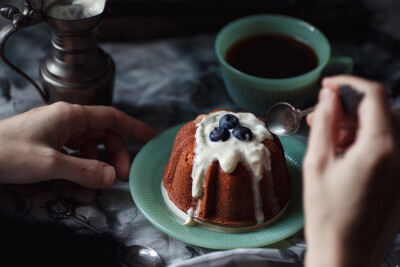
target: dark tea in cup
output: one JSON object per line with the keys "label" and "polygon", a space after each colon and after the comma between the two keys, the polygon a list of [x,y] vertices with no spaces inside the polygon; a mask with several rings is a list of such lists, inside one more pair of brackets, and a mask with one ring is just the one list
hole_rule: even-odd
{"label": "dark tea in cup", "polygon": [[311,47],[304,42],[287,35],[279,34],[259,34],[244,38],[232,44],[226,52],[225,59],[229,64],[238,70],[250,75],[265,78],[277,79],[295,77],[306,73],[317,67],[319,63],[317,54]]}
{"label": "dark tea in cup", "polygon": [[345,57],[331,57],[331,50],[329,42],[325,35],[314,26],[304,21],[288,16],[272,14],[260,14],[240,18],[225,25],[219,32],[215,41],[215,49],[218,60],[221,65],[222,77],[227,91],[234,103],[243,110],[248,111],[260,116],[264,116],[270,107],[278,102],[288,102],[297,107],[301,108],[316,101],[322,70],[329,64],[341,64],[346,68],[346,72],[350,74],[353,64],[351,58]]}

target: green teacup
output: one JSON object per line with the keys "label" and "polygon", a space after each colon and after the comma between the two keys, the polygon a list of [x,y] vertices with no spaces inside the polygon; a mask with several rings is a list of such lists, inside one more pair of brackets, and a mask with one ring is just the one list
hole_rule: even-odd
{"label": "green teacup", "polygon": [[[269,108],[276,103],[284,101],[290,103],[299,108],[302,107],[316,97],[318,90],[318,83],[320,79],[322,70],[329,64],[343,64],[345,67],[345,73],[351,73],[353,66],[353,62],[351,58],[347,57],[331,57],[331,48],[329,42],[323,33],[311,24],[301,20],[287,16],[265,14],[267,15],[257,15],[241,18],[234,21],[223,27],[217,36],[215,43],[215,48],[218,59],[222,67],[222,72],[223,78],[227,91],[234,102],[242,109],[264,117]],[[277,34],[292,37],[305,43],[313,49],[318,59],[318,63],[315,68],[303,74],[287,78],[264,78],[247,74],[235,68],[228,64],[225,57],[229,48],[238,41],[253,36],[261,34]]]}

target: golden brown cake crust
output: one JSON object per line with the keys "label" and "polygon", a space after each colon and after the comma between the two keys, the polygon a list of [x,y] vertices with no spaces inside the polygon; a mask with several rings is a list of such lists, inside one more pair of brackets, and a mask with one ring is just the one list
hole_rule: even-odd
{"label": "golden brown cake crust", "polygon": [[[216,161],[210,165],[205,178],[203,194],[200,198],[200,209],[196,218],[203,221],[219,225],[233,227],[241,227],[257,224],[255,217],[251,177],[252,177],[246,162],[239,162],[233,173],[225,173]],[[188,123],[180,130],[176,136],[171,156],[164,170],[163,185],[166,190],[171,201],[182,211],[187,212],[192,207],[196,207],[199,199],[192,197],[192,180],[191,176],[194,156],[196,124],[206,115],[200,115],[195,120]],[[260,183],[262,209],[266,220],[273,218],[288,204],[290,196],[290,180],[282,145],[277,136],[273,134],[273,141],[267,140],[263,142],[271,154],[271,171],[265,171]],[[268,187],[273,186],[273,191]],[[263,118],[258,118],[263,121]]]}

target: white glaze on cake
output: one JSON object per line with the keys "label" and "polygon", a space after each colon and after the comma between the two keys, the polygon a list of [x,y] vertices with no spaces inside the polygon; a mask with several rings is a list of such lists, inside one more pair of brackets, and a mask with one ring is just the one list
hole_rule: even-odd
{"label": "white glaze on cake", "polygon": [[188,226],[194,226],[195,224],[194,218],[193,215],[194,215],[193,212],[194,214],[193,208],[190,208],[187,212],[187,216],[188,214],[187,218],[183,224],[183,225]]}
{"label": "white glaze on cake", "polygon": [[[236,113],[224,111],[219,111],[206,116],[198,123],[195,136],[196,141],[194,162],[192,172],[192,196],[199,199],[203,193],[204,179],[211,162],[218,161],[222,170],[227,173],[232,173],[240,160],[247,164],[253,175],[252,184],[254,199],[255,213],[255,217],[258,223],[264,222],[264,216],[262,210],[259,183],[263,176],[264,171],[271,171],[270,151],[264,145],[261,141],[268,140],[272,140],[273,138],[270,132],[266,129],[265,124],[254,115],[250,113]],[[251,130],[253,134],[253,139],[246,141],[239,140],[231,134],[230,138],[223,142],[212,142],[209,138],[209,134],[214,128],[218,127],[220,119],[227,114],[232,114],[238,117],[241,126],[245,126]]]}
{"label": "white glaze on cake", "polygon": [[231,227],[221,226],[209,223],[196,219],[192,216],[188,216],[190,210],[186,213],[179,209],[170,199],[167,192],[162,183],[161,184],[161,190],[164,201],[170,211],[185,222],[181,225],[190,226],[196,226],[207,229],[220,232],[226,232],[235,233],[248,232],[263,228],[271,224],[277,220],[285,211],[289,204],[288,202],[277,215],[270,219],[261,223],[250,226],[242,227]]}

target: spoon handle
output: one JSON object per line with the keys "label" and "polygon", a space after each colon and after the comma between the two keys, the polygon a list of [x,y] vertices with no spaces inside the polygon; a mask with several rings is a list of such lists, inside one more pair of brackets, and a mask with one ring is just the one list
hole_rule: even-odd
{"label": "spoon handle", "polygon": [[90,224],[75,216],[71,216],[68,218],[84,226],[89,229],[98,234],[102,234],[103,233],[99,230],[90,225]]}
{"label": "spoon handle", "polygon": [[345,84],[340,86],[338,92],[340,101],[342,105],[342,107],[345,113],[349,115],[355,115],[357,112],[358,107],[364,95],[363,93],[358,91],[350,86]]}
{"label": "spoon handle", "polygon": [[312,107],[302,110],[298,110],[298,111],[300,115],[300,119],[307,115],[315,110],[315,106],[312,106]]}
{"label": "spoon handle", "polygon": [[[345,112],[345,113],[354,115],[357,111],[358,106],[361,101],[364,95],[348,85],[342,85],[341,87],[340,85],[338,92],[340,101]],[[315,110],[315,106],[310,107],[304,110],[298,110],[298,112],[300,116],[300,118],[302,118]]]}

